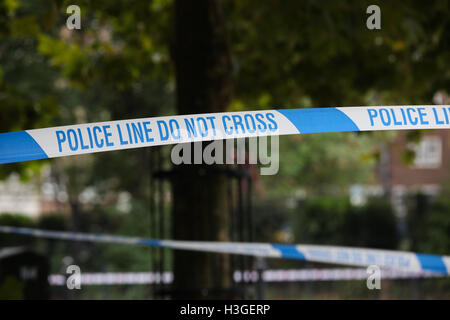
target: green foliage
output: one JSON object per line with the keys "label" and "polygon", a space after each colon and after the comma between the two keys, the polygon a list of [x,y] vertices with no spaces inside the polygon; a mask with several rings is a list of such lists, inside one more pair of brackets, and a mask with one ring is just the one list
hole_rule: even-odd
{"label": "green foliage", "polygon": [[[125,1],[79,1],[82,12],[82,30],[70,32],[65,28],[66,8],[71,1],[5,1],[0,8],[0,24],[5,26],[0,34],[2,41],[0,47],[0,103],[1,107],[0,132],[14,131],[58,124],[71,124],[82,121],[95,121],[146,116],[159,112],[169,112],[174,102],[167,97],[172,95],[168,82],[172,80],[168,49],[171,12],[171,1],[135,2],[132,7]],[[37,171],[37,165],[45,162],[33,162],[5,165],[0,168],[0,179],[14,171],[19,172],[25,177]],[[142,152],[135,153],[137,157],[143,159]],[[85,114],[85,118],[79,116],[80,110]]]}
{"label": "green foliage", "polygon": [[417,250],[425,253],[446,254],[450,253],[450,190],[447,186],[439,196],[433,198],[419,193],[412,198],[409,204],[408,224],[409,238],[413,250]]}
{"label": "green foliage", "polygon": [[351,245],[355,245],[363,247],[381,248],[388,249],[397,249],[398,242],[397,227],[397,223],[392,206],[390,204],[386,199],[378,199],[374,198],[369,200],[367,204],[361,208],[358,208],[350,218],[345,228],[344,237],[346,244]]}
{"label": "green foliage", "polygon": [[[1,114],[0,121],[0,132],[7,132],[48,126],[58,112],[58,100],[53,86],[57,72],[45,63],[45,58],[36,51],[37,39],[35,38],[39,31],[38,16],[41,12],[28,3],[24,4],[17,1],[1,1],[0,8],[0,109]],[[26,178],[37,171],[43,162],[34,162],[5,165],[0,166],[0,179],[5,177],[13,171],[21,173],[22,178]]]}
{"label": "green foliage", "polygon": [[342,244],[343,230],[346,220],[352,213],[353,208],[350,205],[348,199],[344,198],[328,197],[321,197],[321,198],[306,200],[300,203],[299,208],[295,213],[293,218],[294,222],[294,234],[297,243],[326,244],[330,245],[335,244]]}
{"label": "green foliage", "polygon": [[271,186],[269,193],[290,194],[298,188],[302,188],[310,194],[345,194],[350,185],[356,183],[370,183],[373,178],[373,170],[375,162],[374,154],[378,147],[387,138],[380,139],[380,135],[371,135],[352,133],[336,133],[332,134],[320,134],[280,137],[280,154],[279,173],[274,176],[264,176],[263,179]]}
{"label": "green foliage", "polygon": [[37,222],[37,227],[41,229],[50,230],[62,231],[67,230],[67,227],[69,223],[68,221],[68,217],[67,216],[62,214],[54,213],[55,214],[44,215],[40,217],[39,218]]}
{"label": "green foliage", "polygon": [[334,1],[288,1],[263,1],[256,7],[252,1],[235,1],[227,3],[230,20],[229,26],[237,83],[236,98],[245,101],[245,105],[258,106],[262,97],[273,107],[357,105],[372,103],[402,104],[429,103],[437,88],[448,88],[450,79],[448,64],[450,60],[448,46],[449,42],[449,22],[447,18],[449,11],[448,1],[444,0],[429,3],[421,1],[378,1],[382,14],[382,29],[375,31],[368,30],[365,25],[366,9],[373,2],[367,1],[350,2]]}
{"label": "green foliage", "polygon": [[[62,73],[74,83],[82,87],[97,81],[112,86],[116,89],[121,90],[144,78],[160,79],[167,76],[170,80],[171,73],[166,71],[171,70],[169,51],[169,35],[171,27],[171,1],[134,2],[131,7],[128,1],[116,0],[118,1],[78,1],[82,14],[82,29],[66,33],[64,37],[55,37],[55,32],[46,33],[39,36],[39,51],[47,56],[51,57],[51,64],[62,69]],[[57,12],[59,23],[66,17],[65,8],[72,3],[64,0],[58,7]]]}
{"label": "green foliage", "polygon": [[395,249],[397,246],[397,234],[395,218],[391,207],[388,202],[376,198],[372,199],[365,205],[361,207],[355,207],[350,204],[347,198],[333,197],[319,197],[321,198],[309,199],[301,203],[298,211],[293,218],[295,226],[294,234],[298,243],[303,243],[367,247],[389,249]]}
{"label": "green foliage", "polygon": [[16,277],[11,275],[6,277],[5,277],[0,286],[0,299],[5,300],[21,300],[24,298],[23,295],[23,287],[24,285],[22,281]]}
{"label": "green foliage", "polygon": [[[36,225],[34,221],[28,217],[16,214],[1,213],[0,216],[0,225],[12,226],[17,227],[35,227]],[[25,245],[30,245],[33,241],[31,238],[20,235],[0,234],[0,242],[3,247]]]}
{"label": "green foliage", "polygon": [[281,241],[275,237],[276,233],[281,231],[289,226],[289,210],[279,205],[282,200],[280,199],[261,199],[254,204],[253,210],[256,214],[253,215],[254,234],[254,242],[286,242],[281,239]]}

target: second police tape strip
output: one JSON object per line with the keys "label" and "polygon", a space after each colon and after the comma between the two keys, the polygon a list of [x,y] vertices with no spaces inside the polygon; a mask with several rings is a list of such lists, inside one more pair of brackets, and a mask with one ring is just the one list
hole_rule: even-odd
{"label": "second police tape strip", "polygon": [[450,275],[450,256],[445,256],[399,251],[348,247],[300,244],[296,245],[260,243],[216,242],[198,241],[160,240],[132,237],[66,232],[14,227],[0,226],[0,233],[15,234],[54,239],[97,242],[141,245],[182,250],[245,255],[270,258],[284,258],[332,264],[355,266],[365,266],[376,265],[380,267],[412,272],[432,272]]}
{"label": "second police tape strip", "polygon": [[[363,268],[322,268],[318,269],[292,269],[264,270],[262,273],[262,278],[264,282],[296,282],[319,281],[365,280],[368,276],[367,270]],[[83,271],[81,275],[81,285],[118,285],[141,284],[156,284],[160,283],[169,284],[173,282],[173,272],[167,271],[162,273],[154,272],[121,272],[91,273]],[[443,274],[428,272],[411,273],[393,269],[380,269],[381,279],[419,279],[444,278],[449,276]],[[247,282],[257,282],[259,278],[259,273],[255,270],[250,270],[242,271],[236,270],[233,274],[233,279],[236,283]],[[51,274],[48,278],[50,285],[57,286],[61,286],[66,285],[67,276],[63,274]]]}
{"label": "second police tape strip", "polygon": [[152,146],[204,141],[263,136],[331,132],[393,130],[420,129],[450,129],[450,105],[404,106],[347,107],[288,109],[217,113],[191,115],[158,117],[91,123],[4,133],[0,133],[0,164],[100,152]]}

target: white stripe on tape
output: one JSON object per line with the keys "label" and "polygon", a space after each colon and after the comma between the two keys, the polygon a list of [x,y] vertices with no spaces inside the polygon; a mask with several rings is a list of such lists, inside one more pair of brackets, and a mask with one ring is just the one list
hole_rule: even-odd
{"label": "white stripe on tape", "polygon": [[0,134],[0,164],[31,160],[152,146],[202,141],[261,136],[331,132],[389,130],[422,129],[450,129],[450,105],[429,106],[391,106],[320,108],[288,109],[203,114],[146,118],[83,124],[6,133]]}

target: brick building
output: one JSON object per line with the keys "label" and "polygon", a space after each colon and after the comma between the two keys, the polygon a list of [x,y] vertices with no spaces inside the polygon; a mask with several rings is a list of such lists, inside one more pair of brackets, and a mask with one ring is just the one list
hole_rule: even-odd
{"label": "brick building", "polygon": [[[390,193],[396,212],[399,217],[403,217],[406,213],[406,196],[420,192],[420,193],[431,196],[437,195],[445,184],[450,183],[450,130],[429,130],[422,137],[419,143],[410,143],[406,138],[406,132],[401,132],[392,144],[383,151],[377,173],[378,180],[385,191]],[[404,155],[409,150],[414,151],[415,157],[412,164],[406,164],[403,159]]]}

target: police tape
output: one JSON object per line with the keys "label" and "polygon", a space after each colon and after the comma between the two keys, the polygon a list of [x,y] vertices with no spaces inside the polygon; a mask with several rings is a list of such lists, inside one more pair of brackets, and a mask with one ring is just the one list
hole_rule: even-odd
{"label": "police tape", "polygon": [[73,125],[5,133],[0,133],[0,164],[91,153],[170,144],[263,136],[331,132],[393,130],[420,129],[450,129],[450,105],[435,105],[433,106],[418,106],[352,107],[287,109],[239,112],[214,113],[178,116],[172,116],[145,118]]}
{"label": "police tape", "polygon": [[299,245],[256,243],[221,242],[196,241],[162,240],[120,236],[65,232],[5,226],[0,226],[0,233],[18,234],[30,236],[66,240],[131,244],[173,249],[254,256],[259,257],[293,259],[331,264],[355,266],[365,266],[376,265],[383,268],[396,269],[411,272],[432,272],[450,275],[450,256],[443,256],[400,251],[318,245]]}
{"label": "police tape", "polygon": [[[369,274],[366,268],[317,268],[309,269],[293,269],[263,270],[261,275],[264,282],[272,283],[291,282],[328,281],[366,280]],[[169,271],[160,272],[118,272],[92,273],[84,272],[80,276],[82,285],[131,285],[154,284],[169,284],[173,282],[173,273]],[[408,272],[392,269],[381,269],[380,272],[381,279],[424,279],[448,277],[448,275],[430,272]],[[233,280],[237,283],[256,283],[259,279],[259,272],[256,270],[247,270],[243,271],[237,270],[233,272]],[[61,286],[66,285],[67,280],[67,276],[63,274],[51,274],[48,278],[49,284],[53,286]]]}

